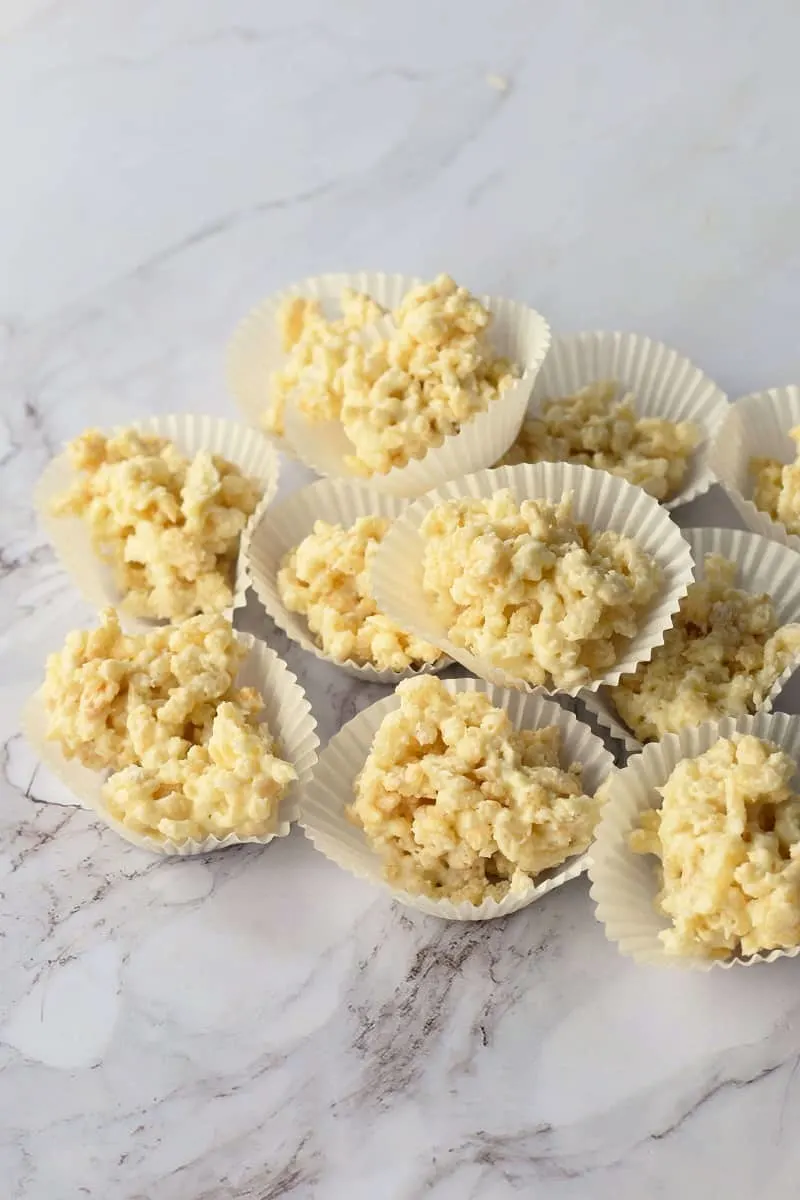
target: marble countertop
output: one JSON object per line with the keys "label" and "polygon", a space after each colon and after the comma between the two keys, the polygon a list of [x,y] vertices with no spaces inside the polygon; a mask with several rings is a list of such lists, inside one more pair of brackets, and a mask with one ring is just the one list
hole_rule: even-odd
{"label": "marble countertop", "polygon": [[[404,910],[327,862],[301,837],[190,861],[155,861],[102,827],[39,768],[17,732],[20,703],[39,682],[46,653],[90,615],[58,567],[31,513],[31,485],[60,443],[86,426],[171,410],[231,412],[223,384],[223,345],[236,320],[262,295],[306,273],[364,266],[429,274],[446,269],[477,290],[511,294],[539,306],[557,329],[632,328],[680,346],[732,393],[800,380],[797,86],[800,9],[789,0],[756,5],[518,0],[262,4],[254,0],[4,0],[0,5],[0,489],[0,729],[2,736],[0,975],[0,1193],[11,1200],[341,1200],[495,1200],[796,1197],[800,1155],[793,1122],[800,1119],[800,960],[707,975],[641,969],[618,956],[595,921],[583,879],[506,921],[462,928]],[[324,738],[384,690],[356,683],[287,644],[251,606],[247,623],[284,654],[311,694]],[[723,499],[710,496],[682,518],[731,521]],[[282,492],[309,477],[286,467]]]}

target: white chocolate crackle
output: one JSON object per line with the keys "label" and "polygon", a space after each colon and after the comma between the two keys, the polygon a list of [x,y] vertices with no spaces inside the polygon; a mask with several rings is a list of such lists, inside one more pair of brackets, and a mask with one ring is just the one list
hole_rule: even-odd
{"label": "white chocolate crackle", "polygon": [[283,301],[277,313],[281,341],[286,357],[282,367],[272,373],[269,383],[270,400],[262,419],[264,427],[268,432],[283,436],[286,405],[290,397],[297,395],[299,410],[311,421],[322,421],[341,418],[344,381],[342,370],[349,351],[364,326],[374,323],[384,313],[382,307],[368,295],[345,288],[340,297],[341,317],[326,319],[319,301],[312,298],[293,296]]}
{"label": "white chocolate crackle", "polygon": [[103,611],[98,629],[70,633],[61,651],[49,657],[42,694],[48,721],[47,736],[58,743],[64,756],[94,770],[110,772],[102,788],[102,804],[108,815],[135,833],[175,844],[229,836],[258,837],[271,832],[283,791],[297,776],[293,766],[281,758],[268,728],[256,718],[264,703],[256,688],[236,688],[234,680],[245,652],[227,619],[219,615],[201,615],[139,635],[124,635],[114,609]]}
{"label": "white chocolate crackle", "polygon": [[525,421],[516,441],[501,461],[508,466],[526,462],[565,461],[601,469],[626,479],[660,500],[670,499],[681,488],[693,453],[700,441],[700,431],[694,423],[686,421],[676,422],[661,418],[637,416],[634,396],[630,393],[621,394],[615,381],[597,381],[569,396],[544,400],[538,415]]}
{"label": "white chocolate crackle", "polygon": [[400,708],[383,719],[355,785],[355,798],[348,812],[381,857],[387,881],[408,892],[480,905],[487,898],[499,900],[510,892],[527,892],[537,875],[587,848],[599,813],[594,799],[583,792],[580,765],[560,763],[561,733],[555,725],[535,730],[515,730],[507,714],[480,692],[450,693],[437,677],[425,676],[399,685]]}
{"label": "white chocolate crackle", "polygon": [[630,847],[638,853],[655,855],[660,861],[661,882],[656,906],[672,923],[658,936],[671,955],[716,958],[796,946],[800,941],[800,799],[789,786],[797,768],[794,760],[771,742],[742,734],[716,741],[703,755],[680,760],[661,789],[661,807],[643,813],[640,825],[630,836]]}
{"label": "white chocolate crackle", "polygon": [[242,531],[260,499],[261,487],[234,464],[201,450],[190,460],[166,438],[129,429],[108,436],[92,428],[70,443],[66,449],[78,476],[68,491],[51,504],[55,516],[78,516],[87,523],[95,552],[110,566],[126,612],[143,618],[177,620],[202,612],[220,612],[233,603],[233,579]]}
{"label": "white chocolate crackle", "polygon": [[385,474],[439,446],[475,414],[483,411],[519,376],[518,368],[493,352],[488,339],[492,314],[467,289],[460,287],[447,275],[408,291],[393,316],[394,326],[391,333],[366,347],[354,346],[344,367],[345,387],[341,416],[344,431],[355,449],[345,462],[354,473],[362,475]]}
{"label": "white chocolate crackle", "polygon": [[573,519],[571,494],[554,504],[539,500],[516,501],[510,490],[501,490],[488,499],[449,500],[428,512],[420,528],[423,539],[423,590],[435,616],[446,626],[448,638],[456,645],[530,684],[569,689],[584,685],[612,666],[618,658],[621,640],[634,637],[643,611],[655,595],[661,580],[660,567],[631,538],[612,531],[594,532]]}
{"label": "white chocolate crackle", "polygon": [[341,295],[342,317],[326,321],[318,301],[296,297],[286,300],[277,314],[287,361],[271,378],[271,402],[264,419],[267,430],[282,434],[287,401],[293,400],[301,417],[312,423],[338,419],[353,451],[344,458],[347,469],[359,476],[382,475],[424,455],[460,429],[462,424],[486,409],[519,375],[518,368],[493,352],[489,339],[491,314],[479,300],[444,274],[432,281],[409,290],[393,313],[389,330],[378,329],[367,339],[362,331],[383,313],[370,296],[346,290]]}
{"label": "white chocolate crackle", "polygon": [[769,594],[752,595],[735,587],[736,564],[719,554],[706,555],[704,578],[691,584],[671,628],[648,662],[640,664],[634,673],[623,676],[609,694],[618,712],[640,741],[661,738],[664,734],[721,717],[744,715],[761,707],[776,681],[800,652],[800,623],[780,626]]}
{"label": "white chocolate crackle", "polygon": [[400,671],[436,662],[441,656],[440,649],[404,631],[379,610],[373,598],[369,575],[370,563],[391,523],[387,518],[372,516],[357,519],[349,528],[319,520],[315,522],[312,532],[284,556],[277,579],[279,593],[287,609],[305,616],[310,630],[323,652],[339,662],[351,660],[359,664],[370,664],[380,670]]}

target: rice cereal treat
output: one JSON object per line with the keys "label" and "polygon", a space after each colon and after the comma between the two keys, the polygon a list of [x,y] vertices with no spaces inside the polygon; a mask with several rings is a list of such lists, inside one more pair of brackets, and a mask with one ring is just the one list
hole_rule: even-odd
{"label": "rice cereal treat", "polygon": [[605,470],[641,487],[658,500],[667,500],[680,490],[692,455],[700,440],[700,430],[693,422],[677,422],[653,417],[637,418],[634,397],[631,393],[620,394],[619,385],[613,381],[600,381],[586,386],[571,396],[544,400],[539,416],[525,421],[517,440],[502,460],[502,464],[548,461],[565,461]]}
{"label": "rice cereal treat", "polygon": [[369,572],[370,561],[392,523],[385,517],[363,517],[348,528],[320,520],[315,522],[312,533],[284,557],[277,579],[281,599],[288,610],[302,614],[322,651],[338,662],[352,660],[361,665],[370,664],[381,670],[399,671],[434,663],[442,656],[439,649],[403,631],[378,610],[371,591]]}
{"label": "rice cereal treat", "polygon": [[450,693],[437,677],[425,676],[399,684],[400,708],[383,719],[355,785],[355,799],[347,812],[383,860],[385,879],[406,892],[478,905],[486,898],[501,900],[508,892],[525,893],[538,874],[587,849],[598,816],[595,800],[582,792],[580,764],[561,766],[559,728],[515,731],[506,712],[492,706],[486,694],[475,692]]}
{"label": "rice cereal treat", "polygon": [[446,436],[457,433],[464,422],[485,409],[519,376],[519,369],[493,352],[487,338],[491,315],[479,300],[444,274],[432,282],[409,290],[393,315],[394,327],[390,334],[368,347],[358,344],[351,347],[343,370],[343,397],[341,419],[345,434],[354,446],[354,453],[345,460],[349,469],[359,475],[385,474],[441,445]]}
{"label": "rice cereal treat", "polygon": [[284,790],[297,777],[293,766],[282,760],[268,728],[256,720],[264,701],[254,688],[235,688],[234,679],[246,652],[236,639],[230,621],[219,615],[198,615],[178,625],[161,627],[140,636],[123,634],[115,610],[106,609],[96,630],[71,632],[61,651],[49,657],[42,696],[48,717],[48,738],[58,743],[65,758],[76,759],[89,769],[110,772],[102,788],[103,810],[133,833],[176,843],[235,834],[242,838],[266,835],[272,828]]}
{"label": "rice cereal treat", "polygon": [[630,835],[630,847],[638,853],[655,855],[660,861],[661,885],[656,906],[673,924],[659,935],[669,954],[717,958],[795,946],[800,942],[800,798],[790,788],[797,764],[775,745],[748,734],[718,740],[701,756],[680,761],[660,790],[661,808],[643,813],[641,827]]}
{"label": "rice cereal treat", "polygon": [[616,709],[640,741],[657,739],[669,732],[728,715],[739,716],[759,709],[782,672],[800,653],[800,623],[780,627],[769,594],[751,595],[735,587],[736,564],[716,553],[705,557],[705,578],[691,584],[671,629],[667,631],[663,645],[656,648],[650,661],[641,664],[633,674],[623,676],[610,693]]}
{"label": "rice cereal treat", "polygon": [[767,513],[773,520],[784,525],[788,532],[796,535],[800,534],[800,425],[788,432],[799,451],[794,461],[788,464],[770,458],[751,458],[750,463],[750,472],[754,477],[753,501],[756,507]]}
{"label": "rice cereal treat", "polygon": [[630,538],[611,531],[596,533],[573,520],[571,493],[555,504],[539,500],[516,501],[510,490],[501,490],[489,499],[451,500],[429,511],[420,528],[423,539],[423,590],[437,618],[443,622],[454,644],[531,684],[571,690],[589,683],[613,666],[619,655],[621,639],[634,637],[642,613],[655,596],[662,578],[659,566]]}
{"label": "rice cereal treat", "polygon": [[116,585],[124,597],[121,607],[132,615],[149,619],[179,620],[200,612],[219,612],[233,604],[232,585],[241,534],[261,495],[260,485],[223,458],[201,451],[189,460],[168,439],[130,429],[108,436],[97,430],[89,430],[67,445],[68,456],[79,477],[64,495],[53,502],[52,511],[56,516],[77,516],[87,522],[95,552],[111,567]]}
{"label": "rice cereal treat", "polygon": [[340,418],[343,394],[342,368],[350,347],[364,326],[374,323],[383,313],[381,306],[366,294],[345,288],[340,297],[341,317],[331,320],[325,319],[319,300],[297,296],[287,298],[280,306],[277,316],[282,345],[287,357],[282,368],[272,373],[270,380],[270,404],[263,416],[263,425],[268,432],[283,436],[286,401],[292,393],[296,393],[299,410],[311,421],[322,421]]}

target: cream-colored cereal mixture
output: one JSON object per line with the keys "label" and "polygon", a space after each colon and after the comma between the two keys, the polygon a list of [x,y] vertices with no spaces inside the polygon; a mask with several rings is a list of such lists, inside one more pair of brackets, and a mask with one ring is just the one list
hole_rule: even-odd
{"label": "cream-colored cereal mixture", "polygon": [[49,657],[42,695],[48,718],[48,737],[58,742],[64,756],[94,770],[111,772],[101,791],[106,812],[134,833],[176,843],[235,834],[241,837],[263,836],[273,829],[282,793],[297,776],[292,765],[282,760],[267,726],[256,719],[264,703],[255,688],[235,688],[234,679],[246,652],[237,641],[229,620],[219,615],[198,615],[177,625],[160,627],[146,634],[124,635],[115,610],[104,610],[98,629],[70,633],[61,651]]}
{"label": "cream-colored cereal mixture", "polygon": [[444,623],[452,643],[533,685],[572,689],[585,685],[612,667],[619,656],[622,640],[635,636],[644,609],[655,596],[661,580],[660,568],[632,539],[609,530],[596,533],[573,519],[571,493],[555,505],[539,500],[516,501],[510,490],[502,490],[489,499],[452,500],[434,508],[423,521],[423,589],[436,617]]}
{"label": "cream-colored cereal mixture", "polygon": [[662,882],[656,906],[673,924],[659,935],[669,954],[719,958],[794,946],[800,942],[800,798],[789,787],[797,765],[773,744],[748,734],[717,741],[700,757],[680,761],[660,790],[661,808],[644,813],[640,828],[630,835],[630,847],[638,853],[656,855],[661,861]]}
{"label": "cream-colored cereal mixture", "polygon": [[365,516],[348,528],[318,520],[310,534],[284,557],[277,579],[279,593],[287,609],[305,616],[310,630],[323,652],[339,662],[350,660],[362,665],[370,664],[381,670],[399,671],[435,662],[442,656],[439,649],[403,631],[378,610],[371,590],[369,574],[370,562],[391,525],[389,519]]}
{"label": "cream-colored cereal mixture", "polygon": [[561,767],[559,728],[516,731],[505,711],[493,707],[484,692],[449,693],[439,679],[428,676],[402,682],[397,691],[401,706],[382,721],[355,786],[355,799],[348,811],[382,859],[387,881],[408,892],[475,904],[528,890],[535,876],[587,848],[598,816],[595,800],[582,792],[580,764]]}
{"label": "cream-colored cereal mixture", "polygon": [[70,461],[79,475],[72,487],[51,506],[55,515],[80,517],[87,522],[95,552],[110,565],[126,611],[142,618],[178,620],[200,612],[219,612],[233,603],[232,585],[241,534],[260,497],[261,486],[224,458],[201,451],[190,460],[165,438],[128,429],[110,436],[90,429],[67,446]]}
{"label": "cream-colored cereal mixture", "polygon": [[263,417],[263,423],[268,432],[283,436],[287,398],[295,392],[299,410],[311,421],[324,421],[340,418],[343,395],[342,369],[351,346],[363,328],[383,315],[382,307],[366,294],[345,288],[340,296],[341,316],[332,320],[325,319],[319,300],[302,297],[289,297],[280,306],[277,317],[283,349],[287,356],[283,366],[272,374],[270,380],[270,404]]}
{"label": "cream-colored cereal mixture", "polygon": [[354,446],[354,453],[346,459],[348,468],[358,475],[384,474],[441,445],[446,436],[457,433],[464,422],[487,408],[520,373],[516,367],[494,354],[486,337],[492,316],[479,300],[445,274],[408,292],[393,315],[394,326],[390,334],[369,346],[352,345],[343,370],[344,387],[341,418],[345,434]]}
{"label": "cream-colored cereal mixture", "polygon": [[800,425],[788,432],[799,452],[794,461],[788,464],[770,458],[751,458],[750,463],[750,472],[754,477],[753,501],[758,508],[765,512],[775,521],[783,524],[789,533],[800,535]]}
{"label": "cream-colored cereal mixture", "polygon": [[525,421],[517,440],[501,462],[512,465],[528,462],[563,461],[591,466],[624,478],[660,500],[670,499],[681,488],[692,454],[701,440],[700,429],[692,422],[678,422],[652,417],[638,418],[632,393],[621,394],[618,384],[612,381],[600,381],[587,386],[572,395],[543,401],[540,416]]}
{"label": "cream-colored cereal mixture", "polygon": [[800,654],[800,623],[780,627],[769,594],[751,595],[735,587],[737,565],[720,555],[710,554],[705,557],[705,579],[691,584],[662,646],[656,648],[649,662],[640,664],[635,673],[624,676],[610,692],[617,711],[641,742],[660,738],[663,734],[727,715],[737,716],[758,710],[784,669]]}

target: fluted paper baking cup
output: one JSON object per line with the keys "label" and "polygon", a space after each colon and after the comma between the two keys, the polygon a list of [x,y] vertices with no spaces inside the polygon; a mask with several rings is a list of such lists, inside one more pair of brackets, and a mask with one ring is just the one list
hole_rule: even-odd
{"label": "fluted paper baking cup", "polygon": [[633,394],[637,416],[665,419],[673,422],[690,421],[699,427],[703,439],[691,457],[683,485],[675,495],[663,502],[665,507],[672,509],[702,495],[715,480],[709,462],[710,448],[730,405],[723,390],[690,361],[674,350],[643,335],[619,332],[585,332],[576,334],[554,335],[550,350],[536,379],[527,413],[535,417],[545,399],[568,396],[592,383],[608,380],[617,381],[623,390]]}
{"label": "fluted paper baking cup", "polygon": [[[396,692],[364,710],[340,730],[322,752],[311,782],[301,798],[299,823],[318,850],[342,868],[389,891],[398,902],[443,919],[475,921],[509,915],[586,871],[587,853],[572,856],[560,867],[542,873],[526,892],[507,896],[501,901],[486,899],[479,905],[413,895],[385,882],[380,855],[372,848],[362,830],[348,819],[345,809],[353,802],[355,781],[369,753],[375,733],[385,717],[401,705]],[[578,761],[583,767],[582,782],[588,793],[594,794],[613,768],[613,759],[600,738],[563,707],[540,693],[527,696],[501,689],[478,679],[443,680],[448,692],[478,691],[486,693],[494,706],[505,709],[515,729],[558,726],[562,734],[561,761],[565,766]]]}
{"label": "fluted paper baking cup", "polygon": [[532,691],[532,684],[453,644],[443,623],[434,616],[421,587],[424,542],[419,529],[427,513],[447,500],[490,497],[499,490],[509,488],[519,502],[531,498],[556,503],[567,493],[573,493],[573,517],[595,531],[610,530],[632,537],[660,566],[664,577],[656,598],[642,614],[638,635],[623,644],[617,663],[587,687],[593,691],[603,683],[616,683],[620,676],[650,658],[655,647],[661,644],[692,578],[692,561],[689,546],[667,512],[651,496],[619,477],[584,466],[547,462],[486,470],[449,483],[409,504],[387,535],[372,563],[373,590],[380,608],[404,628],[437,645],[472,672],[499,686]]}
{"label": "fluted paper baking cup", "polygon": [[339,661],[324,653],[315,640],[303,615],[286,609],[277,585],[277,576],[283,557],[312,532],[315,522],[320,519],[349,528],[361,517],[378,516],[394,520],[403,510],[405,501],[358,486],[330,480],[321,480],[294,493],[264,513],[243,542],[242,551],[244,567],[252,587],[268,614],[285,633],[308,652],[356,677],[372,682],[394,684],[407,677],[443,669],[450,661],[445,655],[435,664],[400,672],[380,669],[351,659]]}
{"label": "fluted paper baking cup", "polygon": [[642,752],[631,757],[626,767],[614,773],[605,790],[605,802],[590,853],[591,894],[596,906],[596,917],[603,923],[608,940],[616,943],[620,952],[644,964],[709,970],[713,966],[753,965],[799,954],[800,947],[714,960],[667,954],[658,934],[670,925],[669,919],[656,911],[655,902],[659,887],[658,860],[653,856],[634,853],[628,846],[629,835],[640,824],[640,814],[661,804],[657,788],[663,786],[679,760],[702,754],[721,738],[728,738],[739,731],[772,741],[797,761],[800,754],[800,717],[761,712],[754,716],[724,719],[689,728],[646,746]]}
{"label": "fluted paper baking cup", "polygon": [[301,793],[310,780],[317,757],[319,742],[310,703],[296,677],[274,651],[252,635],[236,632],[236,639],[249,649],[236,677],[236,687],[255,687],[260,693],[265,705],[258,719],[266,724],[277,743],[279,755],[294,766],[298,777],[283,793],[275,818],[275,828],[267,835],[241,838],[233,833],[224,838],[211,837],[200,842],[192,840],[180,843],[161,841],[132,831],[108,814],[102,800],[102,787],[107,775],[64,757],[57,742],[47,738],[47,713],[40,690],[27,701],[22,716],[22,732],[47,768],[55,774],[84,806],[93,811],[123,838],[137,846],[162,855],[191,856],[246,843],[266,844],[289,833],[291,825],[297,818]]}
{"label": "fluted paper baking cup", "polygon": [[526,410],[532,384],[549,345],[549,332],[543,318],[537,313],[511,301],[481,297],[495,316],[490,335],[493,348],[523,367],[522,376],[503,390],[485,409],[466,420],[456,434],[446,436],[441,445],[431,448],[421,457],[411,459],[405,466],[393,468],[385,474],[374,473],[366,479],[356,475],[347,467],[346,458],[355,451],[339,421],[312,424],[305,420],[296,407],[287,406],[287,432],[300,460],[322,475],[333,478],[359,480],[376,490],[399,496],[416,496],[449,480],[491,465],[507,451],[517,436]]}
{"label": "fluted paper baking cup", "polygon": [[[502,297],[479,297],[494,315],[489,338],[494,351],[509,358],[523,369],[522,377],[508,388],[485,411],[468,420],[460,431],[423,456],[383,475],[356,476],[345,466],[345,457],[354,451],[339,421],[312,424],[291,404],[287,405],[285,435],[277,444],[323,476],[359,481],[376,490],[402,496],[417,495],[448,479],[491,464],[507,450],[519,431],[533,383],[551,342],[548,322],[535,310]],[[301,295],[318,298],[326,315],[337,316],[342,289],[349,288],[368,293],[388,311],[396,308],[407,291],[423,282],[417,277],[367,272],[312,277],[265,301],[244,320],[231,341],[228,358],[228,383],[246,419],[259,423],[269,400],[269,375],[285,361],[278,334],[276,317],[279,306],[289,297]],[[368,328],[361,336],[370,339]]]}
{"label": "fluted paper baking cup", "polygon": [[[536,375],[551,343],[548,322],[536,311],[506,299],[485,296],[480,299],[494,313],[490,339],[493,348],[524,368],[523,377],[458,433],[420,459],[367,481],[368,486],[396,495],[417,495],[444,480],[489,464],[504,453],[517,435]],[[345,287],[368,294],[388,312],[397,308],[406,292],[424,281],[418,277],[365,271],[311,276],[264,300],[244,318],[232,336],[227,353],[227,385],[247,421],[260,427],[270,400],[270,375],[287,361],[278,329],[277,312],[286,299],[299,296],[317,299],[329,319],[339,315],[341,294]],[[344,464],[344,457],[354,450],[338,421],[313,426],[289,405],[287,426],[283,437],[272,437],[276,446],[291,457],[297,457],[323,475],[356,479]]]}
{"label": "fluted paper baking cup", "polygon": [[[698,527],[682,529],[683,537],[689,542],[695,566],[695,577],[701,581],[705,576],[705,555],[720,554],[737,564],[736,587],[750,594],[768,593],[772,602],[780,626],[800,621],[800,558],[794,551],[757,534],[729,528]],[[623,743],[629,752],[638,752],[642,745],[616,711],[611,693],[604,687],[595,692],[580,693],[580,698],[602,727]],[[761,711],[770,712],[779,696],[799,665],[796,658],[785,668],[768,693]]]}
{"label": "fluted paper baking cup", "polygon": [[[279,473],[279,460],[274,448],[264,436],[238,423],[209,416],[174,414],[140,420],[109,432],[118,433],[128,428],[170,439],[188,458],[203,450],[218,455],[234,463],[249,477],[258,481],[264,494],[249,520],[244,533],[259,519],[276,493]],[[108,606],[119,607],[125,599],[115,584],[111,568],[98,557],[93,548],[88,523],[79,517],[54,515],[51,511],[52,501],[65,493],[78,476],[65,450],[50,462],[39,479],[34,492],[34,504],[38,517],[52,544],[57,557],[86,601],[98,610]],[[247,581],[241,551],[236,570],[232,611],[245,605]],[[145,632],[160,623],[131,615],[119,608],[120,623],[127,632]]]}
{"label": "fluted paper baking cup", "polygon": [[788,386],[750,394],[737,400],[731,406],[713,444],[710,462],[716,476],[749,529],[800,552],[800,536],[788,532],[785,526],[757,507],[753,500],[755,478],[748,471],[751,458],[774,458],[785,464],[795,461],[797,450],[789,435],[789,430],[800,424],[800,386]]}

